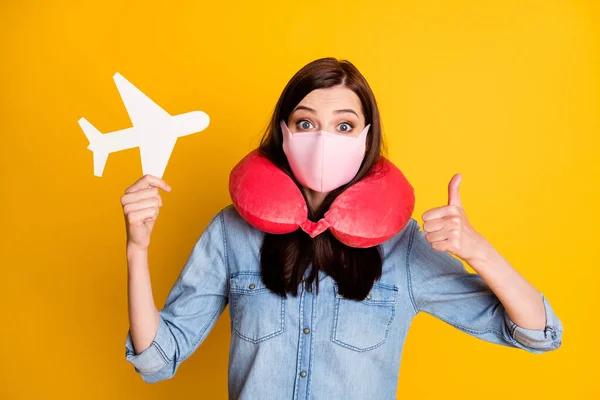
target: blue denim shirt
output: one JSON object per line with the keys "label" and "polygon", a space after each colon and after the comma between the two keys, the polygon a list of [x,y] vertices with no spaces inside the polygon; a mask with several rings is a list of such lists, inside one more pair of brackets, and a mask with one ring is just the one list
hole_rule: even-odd
{"label": "blue denim shirt", "polygon": [[402,349],[412,320],[420,312],[426,312],[479,339],[536,353],[557,349],[561,343],[563,325],[541,292],[546,314],[546,327],[542,330],[524,329],[510,320],[498,298],[478,275],[469,273],[461,262],[448,253],[435,251],[426,240],[418,222],[413,219],[396,235],[383,244],[383,273],[365,300],[359,301],[343,298],[332,278],[321,272],[318,296],[314,286],[301,285],[298,296],[285,299],[269,291],[260,280],[260,255],[263,233],[245,222],[231,205],[216,215],[199,238],[160,312],[158,332],[150,346],[136,355],[129,331],[126,340],[126,357],[145,382],[152,383],[173,377],[180,364],[194,352],[207,336],[229,303],[231,338],[228,377],[229,399],[395,399]]}

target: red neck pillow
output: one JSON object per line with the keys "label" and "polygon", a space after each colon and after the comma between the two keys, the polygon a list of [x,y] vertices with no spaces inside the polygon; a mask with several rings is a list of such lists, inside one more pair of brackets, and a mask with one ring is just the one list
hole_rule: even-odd
{"label": "red neck pillow", "polygon": [[301,191],[291,178],[269,160],[254,150],[242,159],[230,172],[229,190],[234,207],[249,224],[262,231],[274,234],[283,234],[292,232],[300,228],[313,238],[327,229],[341,242],[351,247],[364,248],[379,245],[399,232],[408,222],[414,210],[415,197],[413,188],[401,172],[392,162],[382,157],[365,178],[348,188],[335,199],[322,219],[315,223],[308,219],[308,209]]}

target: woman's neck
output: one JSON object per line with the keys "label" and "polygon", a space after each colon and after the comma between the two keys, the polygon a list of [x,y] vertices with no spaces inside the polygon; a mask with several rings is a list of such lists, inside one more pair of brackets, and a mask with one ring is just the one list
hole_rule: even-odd
{"label": "woman's neck", "polygon": [[306,197],[312,210],[317,211],[320,207],[328,193],[323,193],[315,191],[309,188],[303,187],[303,190]]}

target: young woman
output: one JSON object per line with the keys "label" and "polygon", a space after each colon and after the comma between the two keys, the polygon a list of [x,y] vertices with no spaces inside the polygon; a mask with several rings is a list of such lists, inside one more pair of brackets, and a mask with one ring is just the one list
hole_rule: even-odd
{"label": "young woman", "polygon": [[[422,310],[481,340],[540,353],[560,347],[563,326],[543,294],[530,285],[470,224],[461,205],[458,190],[460,175],[454,176],[449,187],[449,204],[423,213],[423,231],[412,217],[399,233],[376,247],[354,248],[342,244],[327,230],[313,238],[300,229],[288,234],[267,234],[247,223],[232,205],[222,209],[211,221],[195,245],[160,312],[154,305],[148,267],[148,249],[152,228],[162,204],[159,190],[171,190],[167,182],[147,174],[127,189],[121,200],[126,218],[130,328],[126,340],[126,358],[149,384],[173,377],[179,365],[198,348],[229,303],[232,333],[229,360],[229,396],[233,399],[395,399],[401,355],[411,321]],[[311,62],[295,74],[282,93],[260,147],[261,153],[292,178],[305,197],[311,221],[319,221],[338,195],[367,176],[382,152],[381,126],[376,101],[366,80],[350,62],[327,58]],[[302,176],[305,186],[298,183],[305,166],[289,162],[283,129],[292,135],[322,130],[356,139],[368,126],[364,154],[357,164],[350,156],[338,168],[357,171],[351,181],[320,191],[313,179]],[[451,253],[468,263],[478,274],[470,274]]]}

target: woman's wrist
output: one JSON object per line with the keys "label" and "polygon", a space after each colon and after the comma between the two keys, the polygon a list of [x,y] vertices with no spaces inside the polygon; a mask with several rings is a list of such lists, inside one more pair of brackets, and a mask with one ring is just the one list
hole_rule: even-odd
{"label": "woman's wrist", "polygon": [[127,242],[126,247],[126,252],[128,260],[131,261],[140,257],[142,257],[147,256],[148,252],[148,247],[141,247],[131,242]]}

